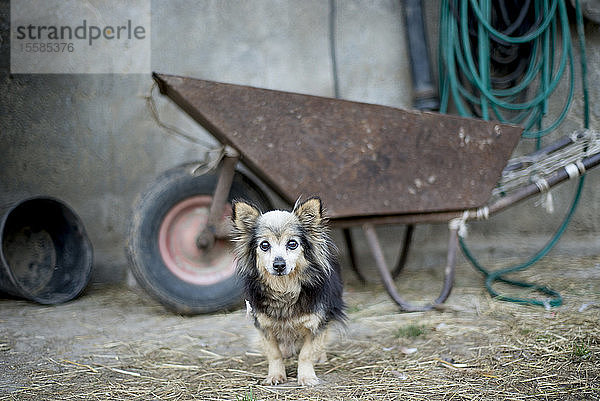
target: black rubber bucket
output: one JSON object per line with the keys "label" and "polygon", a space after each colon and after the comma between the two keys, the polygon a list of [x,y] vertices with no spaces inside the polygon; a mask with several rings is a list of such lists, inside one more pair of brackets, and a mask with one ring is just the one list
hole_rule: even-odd
{"label": "black rubber bucket", "polygon": [[0,217],[0,234],[1,238],[0,259],[0,292],[46,304],[55,304],[68,301],[79,295],[87,285],[91,272],[93,256],[91,243],[78,216],[67,206],[57,199],[45,197],[37,197],[21,201],[2,211]]}

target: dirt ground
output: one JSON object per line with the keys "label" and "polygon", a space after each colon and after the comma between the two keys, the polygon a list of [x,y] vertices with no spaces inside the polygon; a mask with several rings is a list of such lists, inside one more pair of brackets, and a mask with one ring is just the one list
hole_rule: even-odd
{"label": "dirt ground", "polygon": [[[468,265],[459,265],[454,291],[443,310],[408,314],[400,313],[380,285],[363,286],[355,282],[347,269],[345,296],[349,313],[348,330],[337,335],[330,347],[329,360],[315,368],[323,383],[313,388],[300,388],[295,383],[295,360],[287,361],[289,382],[277,387],[260,385],[267,368],[253,341],[255,333],[243,310],[205,316],[183,317],[171,314],[139,289],[122,286],[92,286],[80,298],[64,305],[42,306],[24,300],[0,299],[0,400],[389,400],[506,400],[600,400],[600,261],[599,257],[582,259],[549,257],[518,277],[544,283],[561,292],[565,301],[564,306],[548,310],[492,300],[484,290],[481,277]],[[398,280],[399,293],[413,300],[433,298],[441,285],[441,271],[407,269]]]}

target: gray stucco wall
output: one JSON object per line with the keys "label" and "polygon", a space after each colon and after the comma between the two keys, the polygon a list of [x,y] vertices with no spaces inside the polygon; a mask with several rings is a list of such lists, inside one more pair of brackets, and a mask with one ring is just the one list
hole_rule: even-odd
{"label": "gray stucco wall", "polygon": [[[2,32],[0,61],[0,202],[4,204],[30,195],[41,194],[56,196],[72,206],[82,219],[93,243],[95,254],[94,281],[119,281],[124,279],[127,264],[124,251],[127,228],[134,199],[160,172],[176,165],[203,157],[202,149],[167,134],[153,122],[145,104],[152,82],[149,75],[10,75],[8,60],[9,0],[0,0],[0,21]],[[334,96],[329,34],[329,2],[320,0],[298,1],[257,0],[251,1],[209,1],[175,0],[167,2],[154,0],[152,4],[152,69],[165,73],[326,96]],[[411,105],[411,84],[400,2],[391,0],[364,1],[336,0],[336,38],[341,98],[407,108]],[[557,210],[553,216],[533,206],[534,200],[494,217],[490,222],[471,224],[470,243],[487,257],[525,254],[543,242],[556,228],[573,194],[573,183],[553,191]],[[600,254],[600,172],[592,171],[589,176],[580,207],[567,234],[555,252]],[[445,226],[421,226],[417,231],[410,264],[430,266],[438,263],[445,250]],[[592,126],[598,130],[600,117],[600,71],[594,67],[600,65],[600,28],[589,23],[586,28],[592,119]],[[166,100],[157,99],[161,116],[170,123],[189,133],[203,137],[208,135],[184,114]],[[438,1],[426,1],[431,49],[436,47]],[[582,101],[580,94],[561,133],[567,133],[580,126]],[[395,258],[398,228],[382,228],[387,252]],[[533,145],[522,145],[519,152],[530,150]]]}

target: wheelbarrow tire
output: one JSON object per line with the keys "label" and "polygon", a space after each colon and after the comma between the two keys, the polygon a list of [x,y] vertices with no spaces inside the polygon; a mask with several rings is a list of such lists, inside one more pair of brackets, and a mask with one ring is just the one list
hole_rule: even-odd
{"label": "wheelbarrow tire", "polygon": [[[198,233],[198,219],[206,218],[218,177],[216,173],[193,176],[194,164],[185,164],[165,172],[142,194],[136,204],[130,229],[127,249],[131,270],[139,285],[171,311],[181,314],[190,315],[230,309],[241,304],[243,289],[235,274],[231,245],[227,239],[217,239],[215,245],[209,250],[199,250],[195,245],[195,238]],[[244,199],[252,202],[264,210],[271,209],[271,202],[248,177],[236,171],[228,199]],[[193,234],[182,235],[189,221],[196,225]],[[187,250],[182,251],[177,244],[186,241]],[[223,218],[228,218],[225,212]]]}

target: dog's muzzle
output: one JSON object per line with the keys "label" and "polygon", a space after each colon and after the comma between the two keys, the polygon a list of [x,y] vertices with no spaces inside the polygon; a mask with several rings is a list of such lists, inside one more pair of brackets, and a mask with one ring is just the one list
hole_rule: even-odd
{"label": "dog's muzzle", "polygon": [[274,259],[273,265],[273,269],[276,275],[283,275],[285,271],[286,267],[286,263],[284,259],[279,256]]}

